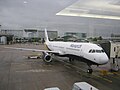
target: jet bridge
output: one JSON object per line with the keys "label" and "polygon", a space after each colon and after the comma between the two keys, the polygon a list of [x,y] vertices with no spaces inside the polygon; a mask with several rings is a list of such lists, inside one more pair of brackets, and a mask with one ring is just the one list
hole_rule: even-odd
{"label": "jet bridge", "polygon": [[119,57],[120,59],[120,42],[104,41],[103,42],[99,42],[99,43],[106,53],[111,60],[112,58],[111,64],[110,62],[111,68],[111,70],[114,71],[118,71],[119,70],[118,59]]}
{"label": "jet bridge", "polygon": [[118,71],[119,70],[118,59],[116,58],[120,58],[120,42],[111,42],[110,55],[110,56],[113,60],[111,63],[111,70],[114,71]]}

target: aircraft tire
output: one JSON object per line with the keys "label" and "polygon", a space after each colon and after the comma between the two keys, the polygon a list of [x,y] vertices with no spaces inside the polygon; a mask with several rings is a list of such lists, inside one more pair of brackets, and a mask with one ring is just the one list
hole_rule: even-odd
{"label": "aircraft tire", "polygon": [[69,58],[69,62],[72,62],[72,58]]}
{"label": "aircraft tire", "polygon": [[69,58],[69,62],[73,62],[75,60],[73,58]]}
{"label": "aircraft tire", "polygon": [[87,72],[87,73],[92,74],[93,70],[92,69],[88,69]]}

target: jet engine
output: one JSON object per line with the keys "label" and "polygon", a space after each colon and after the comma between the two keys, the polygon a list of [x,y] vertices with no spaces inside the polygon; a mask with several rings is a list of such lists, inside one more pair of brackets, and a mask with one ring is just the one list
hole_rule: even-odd
{"label": "jet engine", "polygon": [[43,60],[46,62],[51,62],[52,60],[52,56],[48,53],[44,52],[43,55]]}

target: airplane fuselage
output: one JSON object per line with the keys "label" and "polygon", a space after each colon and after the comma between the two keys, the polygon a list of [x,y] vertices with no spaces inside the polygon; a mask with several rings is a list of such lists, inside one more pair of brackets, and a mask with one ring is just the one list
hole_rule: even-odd
{"label": "airplane fuselage", "polygon": [[89,61],[94,63],[95,64],[99,65],[106,64],[108,61],[109,60],[108,57],[101,47],[97,45],[92,43],[88,43],[82,42],[81,43],[77,42],[56,42],[52,41],[54,42],[46,42],[46,44],[49,49],[53,51],[58,51],[60,56],[65,55],[63,56],[67,55],[71,55],[83,58],[89,60]]}

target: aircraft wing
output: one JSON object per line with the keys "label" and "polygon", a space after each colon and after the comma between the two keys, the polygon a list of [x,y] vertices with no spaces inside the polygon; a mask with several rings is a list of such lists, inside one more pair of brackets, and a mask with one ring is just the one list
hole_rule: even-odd
{"label": "aircraft wing", "polygon": [[61,52],[57,51],[53,51],[45,50],[35,49],[25,48],[21,48],[9,47],[3,47],[6,48],[19,50],[23,50],[36,52],[43,52],[54,53],[59,54]]}

